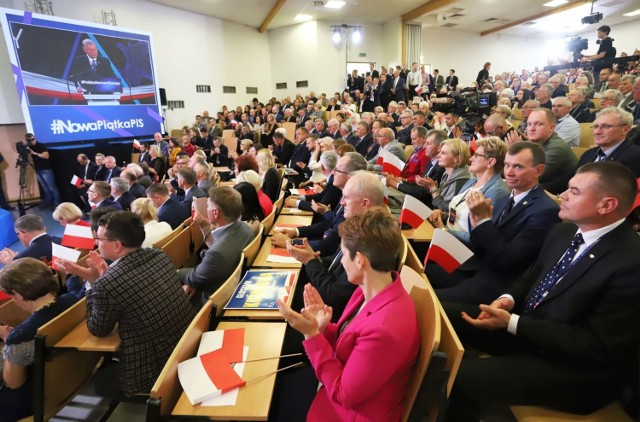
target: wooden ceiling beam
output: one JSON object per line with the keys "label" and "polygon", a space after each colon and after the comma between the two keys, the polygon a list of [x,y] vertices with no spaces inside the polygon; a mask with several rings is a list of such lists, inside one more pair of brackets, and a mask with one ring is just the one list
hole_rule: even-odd
{"label": "wooden ceiling beam", "polygon": [[277,0],[276,2],[264,20],[259,29],[259,33],[264,33],[270,24],[286,1],[287,0]]}
{"label": "wooden ceiling beam", "polygon": [[589,0],[579,0],[553,9],[524,18],[516,20],[500,26],[484,31],[479,34],[482,36],[489,35],[512,27],[520,25],[524,23],[539,19],[544,17],[549,16],[587,4],[592,2]]}
{"label": "wooden ceiling beam", "polygon": [[457,0],[432,0],[402,15],[402,22],[407,23],[412,21],[422,16],[437,10],[451,5],[457,2]]}

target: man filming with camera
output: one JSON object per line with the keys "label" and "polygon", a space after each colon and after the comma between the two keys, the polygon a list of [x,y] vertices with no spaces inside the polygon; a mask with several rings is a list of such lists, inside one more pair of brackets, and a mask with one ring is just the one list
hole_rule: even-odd
{"label": "man filming with camera", "polygon": [[[61,202],[60,194],[57,188],[55,181],[54,173],[51,167],[49,152],[47,146],[38,142],[33,133],[26,133],[25,140],[21,142],[25,147],[24,151],[29,155],[31,155],[38,182],[44,191],[44,199],[39,208],[47,208],[56,206]],[[23,154],[20,154],[22,159],[24,159]],[[21,148],[17,148],[19,153]]]}

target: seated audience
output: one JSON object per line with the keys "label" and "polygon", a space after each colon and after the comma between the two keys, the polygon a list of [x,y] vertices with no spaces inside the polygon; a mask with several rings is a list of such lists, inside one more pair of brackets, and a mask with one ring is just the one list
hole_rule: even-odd
{"label": "seated audience", "polygon": [[273,210],[273,203],[269,197],[262,191],[262,179],[258,173],[252,170],[247,170],[239,173],[236,179],[236,183],[247,182],[253,186],[256,190],[259,202],[265,216],[268,216]]}
{"label": "seated audience", "polygon": [[260,225],[262,221],[266,217],[259,202],[258,195],[254,186],[247,182],[239,182],[233,188],[240,193],[242,197],[243,209],[241,220],[243,221],[252,229],[254,236],[258,234]]}
{"label": "seated audience", "polygon": [[557,135],[571,147],[580,147],[580,136],[581,132],[579,123],[570,115],[571,101],[565,97],[557,97],[552,100],[552,112],[557,119],[556,130]]}
{"label": "seated audience", "polygon": [[122,208],[119,202],[111,199],[111,185],[107,182],[99,181],[95,181],[87,191],[88,195],[89,202],[92,204],[92,208],[108,207],[115,208],[121,210]]}
{"label": "seated audience", "polygon": [[115,177],[117,178],[112,178],[110,183],[111,187],[111,193],[116,202],[120,204],[121,208],[124,210],[130,210],[131,202],[136,199],[134,195],[129,192],[129,185],[127,180],[121,177]]}
{"label": "seated audience", "polygon": [[191,209],[184,206],[175,199],[170,196],[168,187],[163,184],[152,184],[147,190],[147,196],[151,201],[158,212],[158,220],[166,222],[171,226],[172,230],[174,230],[184,222],[191,214]]}
{"label": "seated audience", "polygon": [[42,262],[32,258],[17,259],[0,270],[0,291],[10,296],[18,307],[30,314],[27,319],[15,327],[0,324],[0,338],[5,344],[3,349],[2,386],[0,390],[0,419],[7,421],[16,421],[33,414],[33,370],[35,347],[35,336],[39,328],[59,315],[73,305],[78,299],[72,295],[66,294],[57,297],[56,292],[59,286],[48,266]]}
{"label": "seated audience", "polygon": [[492,356],[479,358],[477,354],[464,357],[454,384],[448,416],[452,420],[477,420],[489,407],[513,405],[540,406],[572,413],[588,414],[621,397],[625,385],[637,385],[638,344],[640,316],[640,284],[636,281],[640,268],[640,239],[626,220],[638,191],[636,179],[631,171],[619,163],[600,162],[583,165],[569,183],[569,189],[561,194],[562,204],[559,215],[564,222],[555,226],[549,233],[536,261],[527,271],[490,304],[474,305],[442,304],[465,348],[473,347]]}
{"label": "seated audience", "polygon": [[89,223],[82,220],[83,213],[78,206],[72,203],[68,202],[63,202],[57,206],[53,212],[52,216],[54,220],[58,221],[62,227],[66,227],[67,224],[74,224],[78,225],[89,226]]}
{"label": "seated audience", "polygon": [[280,177],[276,169],[274,160],[270,150],[266,148],[263,148],[256,152],[256,158],[258,165],[258,172],[263,180],[262,190],[274,203],[279,197],[281,185]]}

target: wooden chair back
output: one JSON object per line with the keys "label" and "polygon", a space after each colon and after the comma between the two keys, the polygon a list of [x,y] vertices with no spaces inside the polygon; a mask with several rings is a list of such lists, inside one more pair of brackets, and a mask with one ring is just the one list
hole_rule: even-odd
{"label": "wooden chair back", "polygon": [[232,152],[235,153],[237,149],[237,139],[235,135],[235,131],[232,129],[225,129],[224,131],[223,129],[222,140],[224,145],[228,148],[230,154],[230,156]]}
{"label": "wooden chair back", "polygon": [[276,215],[276,211],[275,206],[274,208],[270,214],[261,222],[264,228],[264,233],[268,235],[271,231],[275,222]]}
{"label": "wooden chair back", "polygon": [[589,148],[577,147],[576,147],[571,147],[572,151],[579,161],[581,157]]}
{"label": "wooden chair back", "polygon": [[216,314],[212,315],[212,319],[222,315],[224,306],[227,304],[241,279],[242,270],[244,259],[244,254],[241,254],[240,260],[235,270],[221,286],[211,295],[209,299],[213,304],[216,309]]}
{"label": "wooden chair back", "polygon": [[257,256],[261,246],[264,232],[264,226],[261,224],[258,232],[254,239],[243,249],[244,259],[244,270],[250,268],[254,261]]}
{"label": "wooden chair back", "polygon": [[180,129],[172,129],[170,133],[170,137],[179,139],[182,135],[182,130]]}
{"label": "wooden chair back", "polygon": [[406,145],[404,149],[405,149],[405,155],[407,158],[408,159],[411,155],[413,153],[414,149],[413,145]]}
{"label": "wooden chair back", "polygon": [[273,207],[276,211],[276,215],[280,215],[281,212],[284,205],[284,199],[285,193],[282,189],[279,193],[279,197],[278,198],[274,203]]}
{"label": "wooden chair back", "polygon": [[522,121],[523,119],[522,110],[518,108],[514,108],[512,111],[512,116],[513,114],[514,119]]}
{"label": "wooden chair back", "polygon": [[410,247],[407,240],[403,237],[402,236],[403,241],[401,244],[401,248],[398,254],[397,270],[399,273],[402,269],[406,261],[408,253],[408,250]]}
{"label": "wooden chair back", "polygon": [[418,257],[415,251],[407,239],[405,238],[407,245],[407,254],[406,259],[404,264],[412,269],[419,274],[424,274],[424,268],[423,264]]}
{"label": "wooden chair back", "polygon": [[168,255],[173,265],[177,269],[182,268],[191,258],[190,248],[191,236],[191,231],[190,227],[183,227],[179,234],[162,246],[161,250]]}
{"label": "wooden chair back", "polygon": [[580,123],[580,147],[585,148],[589,148],[594,145],[594,141],[592,129],[591,130],[592,123]]}
{"label": "wooden chair back", "polygon": [[595,110],[599,110],[602,108],[602,104],[601,103],[602,99],[600,98],[594,98],[590,100],[593,102]]}
{"label": "wooden chair back", "polygon": [[53,348],[53,346],[79,324],[85,321],[87,312],[86,299],[83,298],[57,317],[37,330],[34,366],[34,420],[38,421],[50,419],[72,399],[86,382],[93,376],[101,360],[101,354],[97,352],[81,352],[75,349],[65,349]]}
{"label": "wooden chair back", "polygon": [[179,225],[179,226],[166,236],[153,244],[153,247],[158,249],[162,249],[163,246],[174,238],[180,234],[183,229],[183,225]]}
{"label": "wooden chair back", "polygon": [[146,420],[151,421],[160,420],[160,418],[169,415],[175,406],[183,390],[178,379],[178,364],[196,355],[202,334],[210,330],[210,321],[213,302],[209,299],[196,315],[187,328],[166,363],[151,390],[149,400],[147,401]]}
{"label": "wooden chair back", "polygon": [[411,376],[408,383],[406,393],[403,402],[403,411],[402,420],[407,421],[417,397],[427,370],[432,354],[438,350],[441,334],[441,323],[439,313],[439,303],[432,289],[429,289],[424,278],[406,265],[401,272],[401,277],[403,285],[410,294],[415,306],[420,332],[420,350]]}
{"label": "wooden chair back", "polygon": [[13,299],[9,299],[9,300],[0,305],[0,323],[13,327],[14,327],[25,321],[31,314],[19,307]]}
{"label": "wooden chair back", "polygon": [[201,229],[198,224],[191,224],[189,228],[191,236],[191,243],[192,251],[195,255],[197,253],[204,243],[204,235]]}
{"label": "wooden chair back", "polygon": [[295,136],[296,124],[297,123],[291,122],[285,122],[280,125],[286,130],[286,133],[285,138],[291,141],[293,141]]}

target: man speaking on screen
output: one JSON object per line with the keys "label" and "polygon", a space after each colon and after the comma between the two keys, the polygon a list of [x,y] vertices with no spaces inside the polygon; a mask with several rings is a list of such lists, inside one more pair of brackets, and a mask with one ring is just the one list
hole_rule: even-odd
{"label": "man speaking on screen", "polygon": [[[75,57],[73,61],[69,78],[75,82],[78,93],[94,90],[87,82],[101,82],[107,79],[117,80],[113,71],[111,63],[109,59],[98,54],[98,49],[93,40],[87,38],[82,41],[83,50],[85,54]],[[120,90],[119,88],[112,91]]]}

